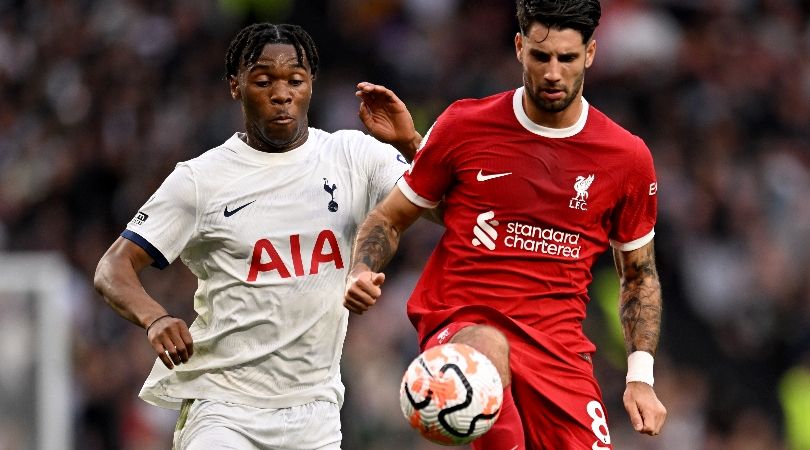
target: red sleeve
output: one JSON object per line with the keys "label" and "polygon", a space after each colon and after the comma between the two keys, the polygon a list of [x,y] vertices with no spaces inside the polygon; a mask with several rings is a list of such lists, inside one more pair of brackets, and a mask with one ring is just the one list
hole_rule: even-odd
{"label": "red sleeve", "polygon": [[636,138],[637,143],[622,190],[621,199],[614,213],[613,220],[614,226],[610,233],[611,245],[615,248],[624,251],[634,250],[652,241],[657,214],[657,181],[652,156],[648,148],[640,138]]}
{"label": "red sleeve", "polygon": [[410,168],[399,181],[398,185],[405,196],[416,205],[427,208],[433,208],[440,202],[454,178],[454,173],[450,155],[453,149],[459,145],[458,134],[450,131],[458,128],[453,125],[456,116],[452,104],[437,120],[426,134]]}

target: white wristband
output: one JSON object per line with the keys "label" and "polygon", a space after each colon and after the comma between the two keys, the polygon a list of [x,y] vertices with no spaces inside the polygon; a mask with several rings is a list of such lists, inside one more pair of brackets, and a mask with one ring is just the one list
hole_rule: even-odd
{"label": "white wristband", "polygon": [[628,356],[628,369],[626,378],[626,382],[643,382],[653,387],[654,382],[653,372],[654,358],[650,353],[643,351],[635,351]]}

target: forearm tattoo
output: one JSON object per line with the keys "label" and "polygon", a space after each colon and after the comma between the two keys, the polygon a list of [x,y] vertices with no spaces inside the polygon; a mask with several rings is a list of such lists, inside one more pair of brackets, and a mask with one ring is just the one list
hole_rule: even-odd
{"label": "forearm tattoo", "polygon": [[367,230],[363,230],[358,234],[357,247],[352,263],[353,266],[359,263],[365,264],[373,271],[377,272],[384,268],[391,259],[396,251],[398,242],[398,235],[393,229],[382,224],[375,224],[370,226]]}
{"label": "forearm tattoo", "polygon": [[637,351],[645,351],[654,355],[658,345],[660,333],[662,310],[662,302],[660,284],[656,268],[653,248],[651,244],[636,251],[623,253],[616,262],[622,264],[619,271],[621,275],[621,297],[620,316],[623,329],[625,343],[628,354]]}

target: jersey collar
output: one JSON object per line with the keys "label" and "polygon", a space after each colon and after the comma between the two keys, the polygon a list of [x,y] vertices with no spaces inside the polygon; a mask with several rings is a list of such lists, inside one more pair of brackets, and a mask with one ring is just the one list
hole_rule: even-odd
{"label": "jersey collar", "polygon": [[533,133],[548,138],[567,138],[575,135],[583,129],[587,121],[589,106],[588,102],[582,96],[582,110],[579,118],[572,126],[564,128],[552,128],[539,125],[533,122],[526,114],[522,102],[524,87],[522,86],[515,90],[513,97],[513,107],[514,113],[518,121],[524,128]]}
{"label": "jersey collar", "polygon": [[310,150],[313,137],[313,129],[310,127],[308,140],[300,146],[287,152],[279,153],[270,153],[257,150],[242,140],[246,133],[237,132],[224,143],[224,147],[232,150],[244,158],[256,163],[263,164],[285,164],[294,163],[305,159]]}

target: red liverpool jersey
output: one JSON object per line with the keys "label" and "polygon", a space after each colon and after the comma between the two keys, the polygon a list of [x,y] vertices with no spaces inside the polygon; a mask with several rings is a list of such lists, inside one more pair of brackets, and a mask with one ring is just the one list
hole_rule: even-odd
{"label": "red liverpool jersey", "polygon": [[657,184],[651,155],[644,142],[615,123],[584,100],[580,119],[569,129],[551,129],[532,123],[522,109],[523,88],[478,100],[455,101],[436,121],[411,167],[397,185],[414,204],[429,208],[444,200],[446,231],[431,256],[408,303],[408,314],[423,341],[450,319],[486,322],[493,313],[505,315],[530,334],[541,333],[575,352],[593,352],[596,347],[583,335],[581,323],[585,316],[592,264],[610,246],[623,250],[637,249],[652,240],[656,214]]}

